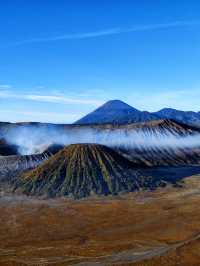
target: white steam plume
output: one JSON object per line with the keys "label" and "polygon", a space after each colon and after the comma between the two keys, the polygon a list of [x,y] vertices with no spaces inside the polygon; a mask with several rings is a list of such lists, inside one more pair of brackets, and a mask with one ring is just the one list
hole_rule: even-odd
{"label": "white steam plume", "polygon": [[20,154],[28,154],[41,153],[48,147],[53,144],[66,145],[77,143],[94,143],[103,144],[112,147],[121,147],[134,149],[135,148],[162,148],[169,149],[180,148],[191,148],[200,147],[200,133],[180,135],[175,131],[165,130],[161,130],[133,129],[117,128],[113,129],[107,128],[87,127],[67,126],[68,127],[51,125],[49,126],[31,126],[33,125],[23,126],[22,125],[8,130],[4,137],[8,143],[18,145]]}

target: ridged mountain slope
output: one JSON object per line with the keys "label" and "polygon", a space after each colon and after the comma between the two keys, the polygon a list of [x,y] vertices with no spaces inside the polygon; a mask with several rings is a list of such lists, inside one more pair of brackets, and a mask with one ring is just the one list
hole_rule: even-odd
{"label": "ridged mountain slope", "polygon": [[173,119],[179,122],[181,122],[189,125],[196,126],[200,127],[200,112],[188,111],[183,111],[170,108],[165,108],[159,111],[154,113],[157,116],[161,118],[169,119]]}
{"label": "ridged mountain slope", "polygon": [[14,190],[20,191],[28,195],[53,197],[58,196],[69,196],[75,198],[80,198],[95,194],[101,195],[116,194],[120,192],[127,192],[137,190],[146,186],[151,186],[151,177],[147,180],[137,174],[137,172],[134,168],[134,164],[113,150],[103,145],[91,144],[74,144],[65,148],[50,158],[40,166],[31,171],[24,173],[17,181],[15,185]]}

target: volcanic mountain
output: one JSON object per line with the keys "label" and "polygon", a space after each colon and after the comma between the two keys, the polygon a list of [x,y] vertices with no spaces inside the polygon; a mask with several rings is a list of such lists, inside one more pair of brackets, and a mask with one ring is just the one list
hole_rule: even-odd
{"label": "volcanic mountain", "polygon": [[188,111],[183,111],[170,108],[164,108],[159,111],[151,113],[147,111],[141,111],[119,100],[111,100],[104,104],[94,111],[90,113],[76,122],[74,123],[77,124],[117,124],[121,125],[133,123],[150,121],[160,119],[169,119],[189,125],[193,126],[200,127],[200,112]]}
{"label": "volcanic mountain", "polygon": [[94,111],[76,122],[74,123],[77,124],[110,124],[108,123],[115,124],[128,124],[137,122],[141,122],[153,120],[157,119],[157,116],[148,112],[144,111],[140,111],[123,102],[119,100],[111,100],[106,103]]}
{"label": "volcanic mountain", "polygon": [[56,145],[51,145],[42,153],[35,154],[29,155],[23,155],[17,154],[19,155],[0,156],[0,185],[5,184],[9,185],[13,180],[17,176],[25,171],[32,169],[38,166],[44,161],[48,159],[51,156],[58,152],[64,146]]}
{"label": "volcanic mountain", "polygon": [[161,118],[170,119],[172,119],[179,122],[183,122],[182,123],[194,126],[196,126],[200,127],[200,112],[188,111],[182,111],[170,108],[165,108],[159,111],[154,113],[157,116]]}
{"label": "volcanic mountain", "polygon": [[19,155],[1,156],[0,157],[0,184],[5,183],[9,184],[17,175],[29,169],[32,169],[39,165],[51,155],[47,153],[41,153],[43,154],[29,155],[22,155],[24,156]]}
{"label": "volcanic mountain", "polygon": [[[121,154],[138,165],[153,166],[168,166],[193,165],[200,164],[200,134],[199,129],[188,125],[171,120],[157,120],[143,123],[133,124],[126,126],[125,137],[120,132],[119,137],[127,139],[126,145],[119,147],[118,152],[122,152]],[[123,126],[119,127],[123,129]],[[110,143],[112,140],[110,137]]]}
{"label": "volcanic mountain", "polygon": [[151,187],[155,185],[150,178],[145,179],[143,176],[139,176],[137,168],[134,168],[134,164],[116,152],[114,150],[103,145],[91,144],[73,144],[65,148],[50,158],[40,166],[31,171],[26,172],[17,179],[14,189],[29,195],[46,196],[50,197],[69,196],[75,198],[80,198],[95,194],[100,195],[117,194],[120,192],[127,192],[137,190],[144,187]]}
{"label": "volcanic mountain", "polygon": [[[124,156],[138,165],[144,166],[160,166],[194,164],[200,164],[200,129],[178,122],[171,120],[161,120],[148,121],[146,122],[120,125],[116,124],[77,125],[57,125],[41,124],[21,125],[11,124],[9,125],[10,129],[7,129],[7,135],[16,136],[16,140],[21,140],[20,144],[23,145],[23,138],[21,138],[22,132],[24,137],[27,148],[32,147],[32,151],[27,153],[22,154],[47,153],[54,154],[65,146],[74,143],[96,143],[105,145],[115,149]],[[21,150],[27,150],[22,147],[20,145]]]}

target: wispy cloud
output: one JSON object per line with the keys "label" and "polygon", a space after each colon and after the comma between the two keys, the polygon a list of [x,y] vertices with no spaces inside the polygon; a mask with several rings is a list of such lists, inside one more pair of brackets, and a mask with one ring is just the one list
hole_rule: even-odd
{"label": "wispy cloud", "polygon": [[[6,88],[2,90],[0,85],[0,102],[2,101],[4,103],[3,108],[0,103],[0,121],[13,121],[11,122],[28,121],[53,122],[58,123],[71,123],[77,120],[85,114],[81,110],[92,110],[103,103],[101,100],[95,99],[92,97],[85,97],[82,95],[77,94],[71,95],[54,90],[49,90],[48,95],[42,94],[38,92],[33,93],[33,89],[31,90],[21,90],[12,87],[2,86]],[[34,103],[48,103],[40,110],[38,110]],[[5,108],[11,102],[8,100],[14,100],[16,104],[9,109]],[[21,105],[21,101],[28,101],[25,108],[22,103]]]}
{"label": "wispy cloud", "polygon": [[188,21],[177,21],[166,23],[152,24],[144,25],[140,25],[127,28],[119,28],[121,27],[107,29],[96,31],[87,32],[83,33],[65,34],[57,36],[40,38],[27,39],[16,42],[10,45],[19,45],[33,43],[38,43],[49,42],[66,40],[83,39],[93,38],[106,36],[115,35],[126,33],[142,31],[148,31],[159,30],[178,27],[184,27],[189,26],[200,25],[200,20],[192,20]]}
{"label": "wispy cloud", "polygon": [[80,104],[86,105],[90,105],[97,106],[102,104],[103,103],[101,100],[91,99],[79,98],[79,95],[76,95],[78,96],[72,98],[64,95],[44,95],[25,93],[19,93],[17,94],[15,93],[11,90],[0,90],[0,98],[5,99],[27,100],[31,101],[44,102],[52,103],[65,104],[81,105]]}
{"label": "wispy cloud", "polygon": [[89,105],[87,104],[94,105],[98,105],[102,103],[101,101],[97,100],[92,100],[94,99],[89,100],[85,99],[71,98],[64,96],[45,95],[44,95],[23,95],[23,98],[29,100],[45,102],[55,103],[72,104],[84,104]]}

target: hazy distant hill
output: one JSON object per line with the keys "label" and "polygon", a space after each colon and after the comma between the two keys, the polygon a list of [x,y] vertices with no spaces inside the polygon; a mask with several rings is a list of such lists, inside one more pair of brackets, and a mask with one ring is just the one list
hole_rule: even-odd
{"label": "hazy distant hill", "polygon": [[154,113],[157,116],[161,118],[172,119],[186,124],[200,127],[200,112],[186,111],[182,111],[170,108],[165,108],[159,111]]}
{"label": "hazy distant hill", "polygon": [[157,119],[159,118],[155,115],[145,111],[140,111],[123,102],[119,100],[111,100],[113,101],[109,101],[94,111],[79,120],[74,123],[77,124],[104,124],[108,123],[117,124],[128,124],[138,122],[143,122]]}

